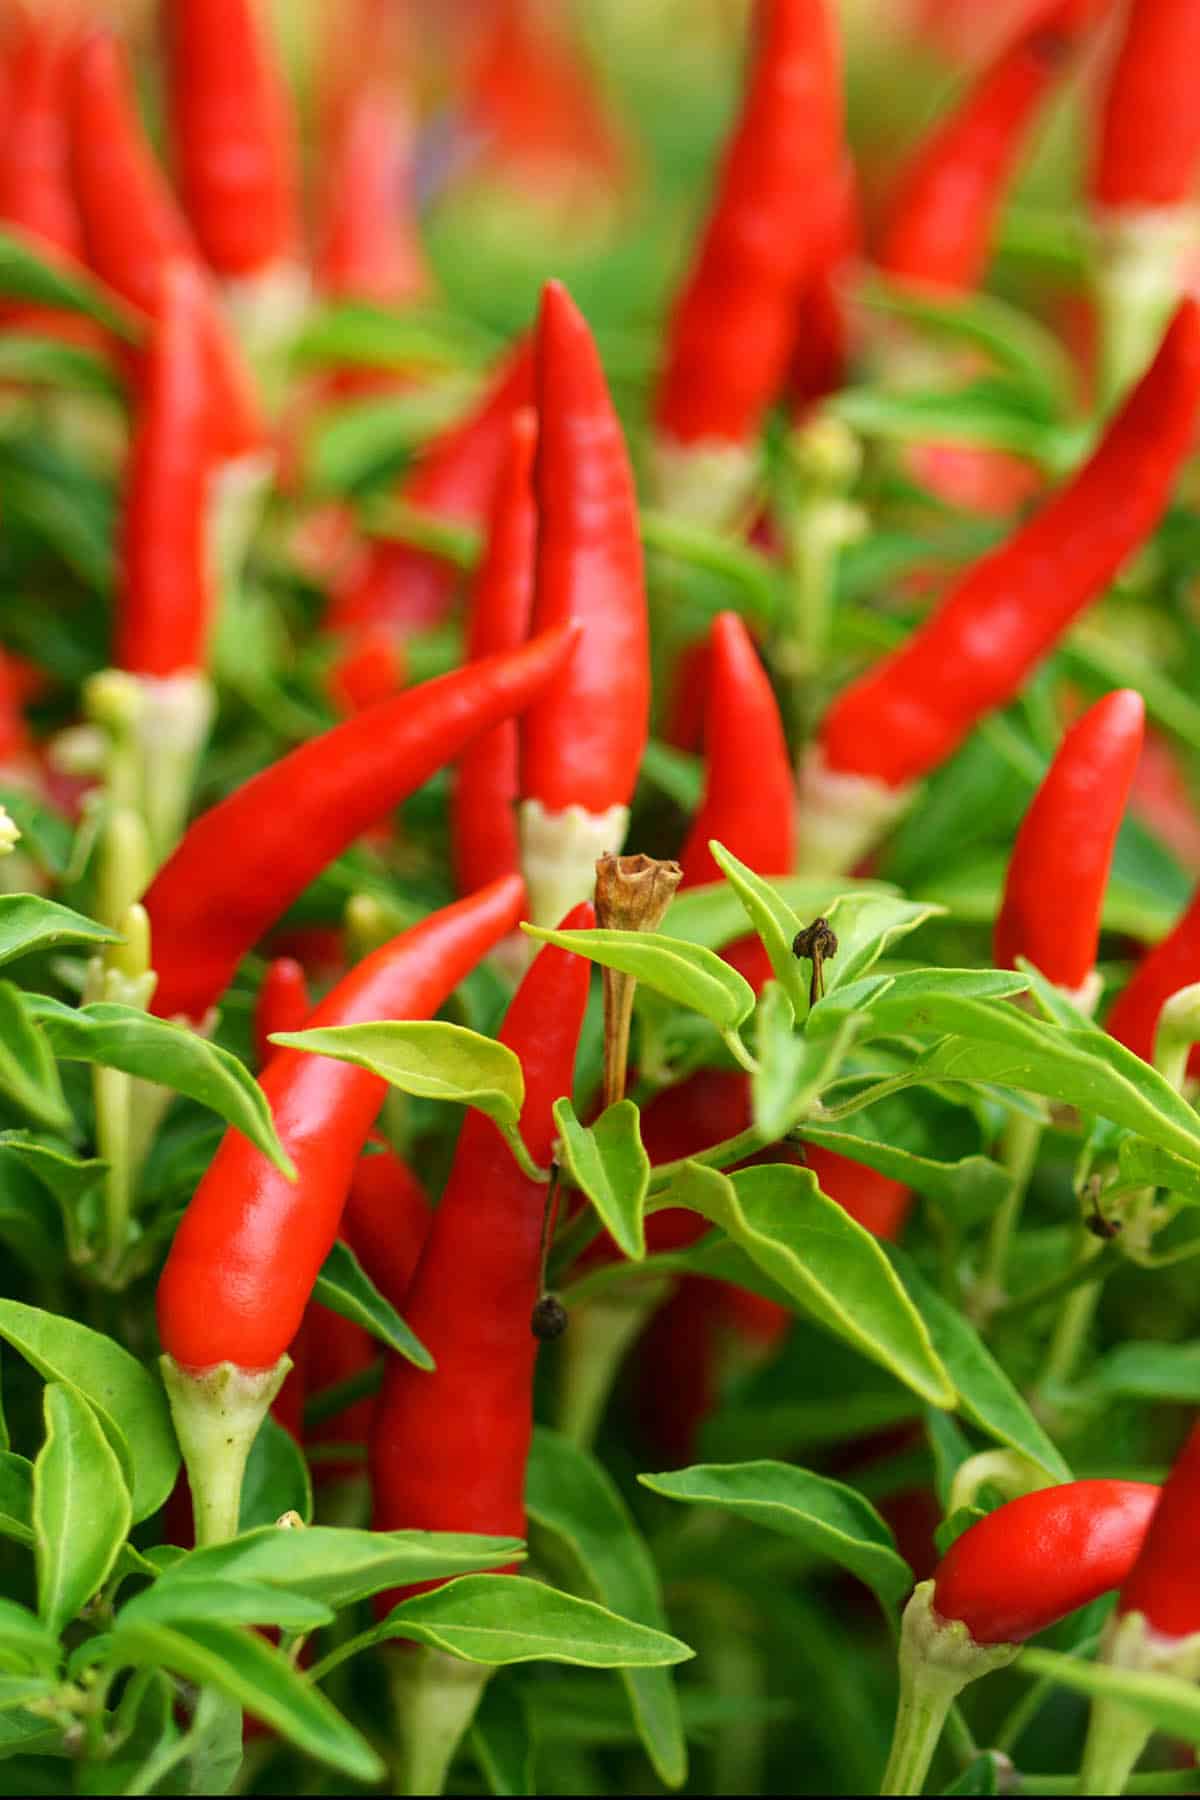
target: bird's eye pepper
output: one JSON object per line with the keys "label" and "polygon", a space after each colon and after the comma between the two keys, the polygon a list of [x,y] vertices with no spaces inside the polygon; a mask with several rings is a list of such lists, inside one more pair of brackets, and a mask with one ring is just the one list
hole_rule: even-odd
{"label": "bird's eye pepper", "polygon": [[1024,1640],[1122,1584],[1137,1559],[1160,1494],[1152,1484],[1112,1480],[1072,1481],[1015,1498],[975,1523],[952,1544],[930,1581],[919,1584],[905,1609],[900,1644],[900,1701],[892,1750],[880,1792],[897,1795],[920,1794],[952,1701],[968,1683],[1012,1661]]}
{"label": "bird's eye pepper", "polygon": [[1169,934],[1145,956],[1111,1008],[1105,1024],[1110,1035],[1148,1062],[1153,1060],[1158,1027],[1163,1008],[1172,995],[1200,980],[1200,893],[1199,889]]}
{"label": "bird's eye pepper", "polygon": [[1082,468],[1002,545],[973,566],[903,646],[846,688],[827,711],[801,781],[802,863],[812,868],[850,868],[907,804],[906,788],[945,760],[982,716],[1010,699],[1082,608],[1091,602],[1160,521],[1179,467],[1191,448],[1200,401],[1200,308],[1190,299],[1181,304],[1151,366]]}
{"label": "bird's eye pepper", "polygon": [[158,1015],[201,1019],[222,995],[241,957],[329,862],[445,763],[453,760],[474,736],[523,708],[560,674],[574,644],[573,632],[549,632],[517,651],[460,669],[378,705],[304,744],[259,773],[195,821],[145,894],[158,980],[153,1003]]}
{"label": "bird's eye pepper", "polygon": [[[469,415],[432,444],[402,488],[403,501],[454,524],[483,525],[508,446],[512,413],[533,399],[533,356],[531,342],[523,339],[506,359]],[[326,621],[329,630],[352,633],[368,623],[383,623],[402,636],[441,622],[452,604],[460,579],[458,570],[434,553],[401,544],[375,541],[355,560],[335,588]]]}
{"label": "bird's eye pepper", "polygon": [[165,16],[169,89],[169,115],[179,186],[185,210],[207,262],[219,275],[231,278],[252,277],[295,261],[299,239],[299,176],[295,125],[289,96],[266,34],[261,28],[252,0],[170,0]]}
{"label": "bird's eye pepper", "polygon": [[998,968],[1015,968],[1018,956],[1025,956],[1049,981],[1078,994],[1093,978],[1102,908],[1113,851],[1141,750],[1145,710],[1140,694],[1128,689],[1111,693],[1087,711],[1067,732],[1022,822],[1009,864],[1002,903],[995,930],[995,958]]}
{"label": "bird's eye pepper", "polygon": [[307,977],[301,963],[291,956],[280,956],[272,959],[268,965],[257,996],[254,1019],[254,1043],[259,1066],[265,1065],[277,1051],[270,1041],[273,1034],[302,1030],[313,1008]]}
{"label": "bird's eye pepper", "polygon": [[428,293],[433,283],[411,205],[402,204],[411,186],[411,128],[398,95],[379,86],[365,85],[347,98],[334,121],[332,140],[328,148],[313,273],[318,290],[329,296],[392,305],[407,303]]}
{"label": "bird's eye pepper", "polygon": [[[234,1128],[226,1133],[179,1226],[160,1279],[156,1303],[164,1370],[193,1489],[198,1541],[211,1541],[235,1530],[242,1468],[254,1434],[287,1369],[286,1351],[300,1324],[318,1272],[336,1237],[356,1163],[387,1089],[383,1079],[358,1066],[286,1048],[272,1057],[261,1079],[281,1142],[296,1171],[291,1181]],[[524,901],[520,881],[513,876],[435,914],[366,958],[336,986],[309,1018],[313,1029],[387,1018],[428,1018],[495,943],[515,927]]]}
{"label": "bird's eye pepper", "polygon": [[[537,438],[537,415],[528,407],[513,414],[510,452],[496,491],[485,553],[471,594],[466,651],[470,660],[517,648],[528,634],[532,604],[536,516],[530,477]],[[461,758],[455,774],[450,818],[452,857],[458,887],[465,892],[520,868],[520,852],[515,809],[519,794],[517,725],[510,719],[475,741]]]}
{"label": "bird's eye pepper", "polygon": [[840,60],[831,11],[824,0],[761,0],[756,12],[757,46],[739,120],[727,147],[698,252],[673,310],[655,408],[657,487],[664,506],[721,523],[741,509],[754,482],[755,443],[765,412],[781,391],[800,326],[800,304],[806,281],[815,271],[831,198],[839,191],[843,166]]}
{"label": "bird's eye pepper", "polygon": [[1055,89],[1096,0],[1051,0],[1022,24],[1014,40],[1003,48],[947,119],[937,123],[928,137],[920,143],[899,180],[879,249],[878,264],[892,278],[961,292],[976,288],[985,270],[997,218],[1012,171],[1041,107]]}
{"label": "bird's eye pepper", "polygon": [[597,858],[620,850],[648,731],[650,696],[648,621],[636,498],[627,449],[588,326],[561,284],[551,281],[544,290],[536,337],[538,440],[534,481],[538,518],[533,624],[538,631],[574,620],[581,628],[578,646],[561,678],[544,691],[522,722],[520,827],[523,865],[534,922],[551,925],[592,889]]}

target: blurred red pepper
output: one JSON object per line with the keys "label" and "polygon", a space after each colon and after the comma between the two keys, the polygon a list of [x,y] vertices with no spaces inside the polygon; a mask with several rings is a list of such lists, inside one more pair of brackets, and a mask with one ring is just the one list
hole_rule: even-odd
{"label": "blurred red pepper", "polygon": [[423,249],[411,197],[412,132],[402,99],[393,90],[367,84],[347,98],[334,122],[332,139],[327,151],[313,272],[318,290],[331,297],[389,306],[406,304],[429,293],[434,283]]}
{"label": "blurred red pepper", "polygon": [[1099,138],[1092,180],[1093,197],[1100,207],[1115,210],[1177,207],[1190,203],[1200,164],[1200,112],[1195,103],[1194,73],[1200,56],[1200,9],[1186,0],[1138,0],[1126,10],[1123,41],[1112,67],[1101,112]]}
{"label": "blurred red pepper", "polygon": [[852,268],[862,249],[862,226],[856,171],[848,158],[832,201],[828,223],[820,235],[812,273],[804,289],[799,306],[797,339],[791,357],[786,386],[793,419],[802,422],[812,406],[843,386],[850,357],[851,330],[848,292]]}

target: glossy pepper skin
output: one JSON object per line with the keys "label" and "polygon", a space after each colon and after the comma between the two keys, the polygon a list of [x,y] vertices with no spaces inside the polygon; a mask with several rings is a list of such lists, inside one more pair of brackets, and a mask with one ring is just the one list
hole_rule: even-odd
{"label": "glossy pepper skin", "polygon": [[1066,989],[1079,990],[1095,965],[1103,902],[1115,843],[1142,748],[1145,710],[1140,694],[1126,688],[1110,694],[1090,708],[1067,732],[1021,824],[1007,872],[1004,895],[995,931],[996,966],[1011,969],[1023,955],[1049,980]]}
{"label": "glossy pepper skin", "polygon": [[195,821],[146,893],[158,982],[153,1004],[159,1015],[201,1018],[222,994],[241,958],[318,873],[371,824],[382,818],[480,732],[518,711],[559,675],[574,643],[570,632],[548,633],[518,651],[455,671],[357,715],[270,765]]}
{"label": "glossy pepper skin", "polygon": [[[537,417],[531,408],[523,408],[513,415],[508,457],[497,488],[484,557],[472,587],[465,652],[469,661],[518,647],[528,634],[532,606],[534,558],[537,520],[530,477],[537,438]],[[450,816],[452,859],[458,888],[465,892],[520,868],[520,853],[515,808],[519,793],[517,725],[510,719],[475,741],[462,756],[455,773]]]}
{"label": "glossy pepper skin", "polygon": [[761,0],[756,14],[757,48],[741,113],[726,151],[697,255],[674,308],[654,412],[659,435],[677,446],[752,443],[765,412],[780,391],[798,329],[798,308],[805,281],[814,267],[824,204],[838,182],[842,156],[842,109],[839,53],[830,9],[824,0]]}
{"label": "glossy pepper skin", "polygon": [[[470,413],[433,443],[402,488],[403,501],[454,523],[480,526],[485,522],[508,445],[512,413],[533,399],[533,356],[531,343],[524,339],[509,354]],[[377,541],[356,560],[336,588],[326,622],[330,630],[351,630],[372,622],[387,624],[400,636],[438,623],[448,612],[460,582],[459,571],[443,559],[415,547]]]}
{"label": "glossy pepper skin", "polygon": [[205,258],[218,274],[228,277],[252,276],[294,256],[298,240],[299,172],[291,103],[272,48],[259,24],[251,0],[169,0],[165,10],[171,126],[178,180],[184,207]]}
{"label": "glossy pepper skin", "polygon": [[[373,1425],[370,1457],[377,1529],[416,1528],[523,1535],[525,1520],[523,1488],[533,1423],[532,1386],[538,1344],[531,1331],[531,1313],[539,1295],[539,1255],[546,1188],[521,1173],[491,1121],[473,1110],[467,1117],[447,1184],[406,1302],[405,1317],[435,1357],[436,1370],[426,1375],[390,1355]],[[572,1088],[577,1041],[587,1000],[589,970],[584,960],[552,946],[540,951],[512,1001],[498,1039],[520,1057],[526,1083],[520,1130],[533,1159],[547,1166],[556,1134],[552,1105]],[[591,926],[593,911],[581,905],[562,922],[568,930]]]}
{"label": "glossy pepper skin", "polygon": [[592,815],[629,805],[648,733],[650,694],[648,624],[636,496],[625,441],[609,395],[599,357],[586,323],[561,283],[550,282],[544,290],[537,330],[537,400],[539,431],[534,484],[539,513],[533,627],[538,631],[575,621],[581,628],[580,643],[565,672],[527,712],[521,728],[522,792],[552,814],[576,805]]}
{"label": "glossy pepper skin", "polygon": [[1139,0],[1127,10],[1123,41],[1113,67],[1101,113],[1100,131],[1092,182],[1093,197],[1101,207],[1114,210],[1174,207],[1190,201],[1200,163],[1200,113],[1195,104],[1195,72],[1200,56],[1200,11],[1186,0]]}
{"label": "glossy pepper skin", "polygon": [[1097,596],[1131,553],[1151,534],[1166,507],[1176,473],[1191,447],[1200,403],[1200,308],[1190,298],[1180,305],[1151,366],[1111,423],[1087,464],[1005,543],[978,562],[903,646],[849,686],[834,702],[820,727],[819,742],[826,766],[834,771],[866,776],[894,789],[916,780],[944,761],[983,715],[1009,700],[1081,609]]}
{"label": "glossy pepper skin", "polygon": [[329,296],[389,305],[404,304],[429,293],[433,283],[410,204],[412,135],[403,107],[396,94],[380,86],[364,86],[347,97],[335,120],[328,152],[314,262],[314,276],[319,290]]}
{"label": "glossy pepper skin", "polygon": [[194,264],[178,259],[166,271],[162,313],[152,332],[143,369],[121,521],[120,583],[116,609],[115,665],[141,675],[162,677],[205,668],[213,607],[207,539],[208,482],[211,471],[209,362],[206,339],[207,315],[202,276]]}
{"label": "glossy pepper skin", "polygon": [[1096,0],[1055,0],[1038,10],[971,87],[964,100],[920,143],[900,178],[877,256],[880,268],[892,278],[963,292],[975,289],[984,274],[997,219],[1011,175],[1040,110],[1054,90],[1096,4]]}
{"label": "glossy pepper skin", "polygon": [[[198,1371],[226,1361],[245,1371],[267,1370],[275,1366],[296,1333],[322,1263],[337,1234],[354,1169],[386,1091],[386,1082],[368,1071],[302,1051],[280,1050],[264,1070],[262,1081],[281,1141],[296,1167],[297,1179],[292,1183],[236,1130],[229,1130],[184,1215],[159,1282],[156,1311],[163,1348],[183,1370]],[[488,949],[515,926],[522,907],[521,883],[513,877],[440,911],[366,958],[331,992],[310,1017],[311,1028],[394,1018],[429,1018]]]}
{"label": "glossy pepper skin", "polygon": [[1066,1483],[1015,1498],[977,1522],[953,1543],[936,1570],[932,1608],[944,1620],[961,1620],[976,1644],[1020,1643],[1098,1597],[1122,1585],[1138,1557],[1161,1491],[1152,1484],[1111,1480],[1086,1480]]}
{"label": "glossy pepper skin", "polygon": [[1140,1612],[1153,1631],[1167,1638],[1184,1638],[1200,1631],[1200,1542],[1196,1533],[1200,1506],[1200,1427],[1193,1427],[1162,1489],[1139,1554],[1119,1593],[1118,1614]]}
{"label": "glossy pepper skin", "polygon": [[279,956],[269,963],[257,996],[254,1019],[254,1043],[259,1066],[265,1065],[277,1051],[270,1041],[272,1034],[302,1030],[313,1008],[307,978],[301,964],[291,956]]}

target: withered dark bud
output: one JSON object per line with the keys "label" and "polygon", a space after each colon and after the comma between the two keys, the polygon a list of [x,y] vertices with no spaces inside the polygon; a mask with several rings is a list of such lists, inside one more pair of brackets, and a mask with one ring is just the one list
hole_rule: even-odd
{"label": "withered dark bud", "polygon": [[810,986],[810,1005],[814,1005],[824,994],[824,962],[837,954],[838,940],[827,919],[822,916],[796,934],[792,946],[793,954],[799,959],[810,959],[812,963],[812,974]]}
{"label": "withered dark bud", "polygon": [[535,1304],[531,1317],[531,1330],[535,1338],[544,1343],[560,1338],[566,1330],[569,1322],[567,1312],[561,1301],[554,1294],[543,1294]]}

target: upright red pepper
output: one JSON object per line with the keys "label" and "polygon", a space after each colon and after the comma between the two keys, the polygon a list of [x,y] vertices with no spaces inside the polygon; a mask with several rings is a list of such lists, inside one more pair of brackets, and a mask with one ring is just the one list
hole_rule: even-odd
{"label": "upright red pepper", "polygon": [[207,316],[202,275],[193,263],[178,259],[166,270],[161,315],[152,332],[144,365],[123,506],[114,665],[138,674],[159,677],[206,668],[213,600],[207,540],[208,483],[211,471],[209,359],[206,342]]}
{"label": "upright red pepper", "polygon": [[740,117],[727,147],[697,256],[674,308],[654,416],[662,455],[659,484],[664,500],[720,517],[740,505],[753,472],[753,448],[764,414],[781,390],[798,331],[800,299],[815,263],[842,165],[842,109],[839,56],[830,9],[824,0],[761,0],[757,12],[757,47]]}
{"label": "upright red pepper", "polygon": [[1121,1588],[1117,1614],[1142,1613],[1149,1627],[1164,1637],[1178,1639],[1200,1632],[1200,1536],[1196,1530],[1200,1509],[1200,1427],[1193,1427],[1164,1485],[1139,1554]]}
{"label": "upright red pepper", "polygon": [[[532,1390],[537,1348],[530,1319],[539,1295],[541,1233],[547,1189],[521,1172],[494,1126],[479,1112],[470,1112],[464,1125],[454,1162],[406,1303],[405,1317],[434,1356],[437,1369],[428,1375],[390,1355],[370,1438],[376,1529],[413,1528],[523,1535],[525,1469],[533,1427]],[[549,1163],[556,1134],[552,1105],[572,1090],[576,1047],[588,995],[589,965],[567,952],[549,946],[538,954],[510,1006],[498,1039],[520,1057],[526,1082],[520,1129],[530,1154],[540,1165]],[[591,907],[581,905],[563,923],[569,930],[592,924]]]}
{"label": "upright red pepper", "polygon": [[194,822],[145,895],[159,980],[153,1004],[160,1017],[182,1014],[197,1020],[220,998],[239,960],[318,873],[371,824],[383,817],[480,732],[519,711],[560,674],[574,642],[571,632],[548,632],[520,650],[448,674],[367,711],[304,744],[258,774]]}
{"label": "upright red pepper", "polygon": [[73,40],[68,18],[19,16],[16,46],[10,53],[11,91],[5,111],[5,126],[0,154],[0,220],[7,226],[15,226],[77,260],[83,257],[83,236],[70,179],[70,140],[67,105]]}
{"label": "upright red pepper", "polygon": [[[172,1245],[158,1288],[158,1320],[163,1347],[181,1368],[200,1371],[226,1361],[246,1370],[268,1370],[279,1360],[296,1331],[318,1271],[336,1236],[354,1168],[387,1089],[383,1079],[362,1068],[297,1050],[282,1049],[272,1057],[261,1078],[281,1141],[296,1167],[297,1181],[289,1181],[240,1132],[230,1128],[188,1207]],[[516,925],[523,900],[519,880],[510,877],[441,911],[374,952],[347,975],[309,1017],[310,1028],[431,1015],[491,946]]]}
{"label": "upright red pepper", "polygon": [[1123,41],[1111,72],[1101,114],[1099,140],[1092,182],[1094,199],[1103,208],[1117,210],[1177,207],[1190,201],[1200,166],[1200,110],[1195,106],[1194,74],[1200,55],[1200,9],[1186,0],[1138,0],[1127,9]]}
{"label": "upright red pepper", "polygon": [[788,399],[794,417],[802,421],[811,407],[843,385],[850,356],[851,329],[846,295],[854,262],[862,251],[862,226],[856,171],[848,158],[839,187],[834,194],[828,222],[819,239],[813,270],[801,296],[798,319],[799,329],[787,376]]}
{"label": "upright red pepper", "polygon": [[934,1579],[933,1609],[941,1619],[962,1621],[976,1644],[1019,1643],[1121,1584],[1137,1562],[1161,1493],[1153,1484],[1110,1480],[1074,1481],[1018,1497],[984,1517],[956,1539],[940,1563]]}
{"label": "upright red pepper", "polygon": [[899,789],[944,762],[979,718],[1010,699],[1082,608],[1094,599],[1162,518],[1176,473],[1191,448],[1200,401],[1200,308],[1190,299],[1180,306],[1151,367],[1110,425],[1088,462],[1005,543],[978,562],[901,648],[849,686],[833,703],[819,730],[819,750],[827,773],[860,777],[888,789]]}
{"label": "upright red pepper", "polygon": [[[167,267],[181,259],[198,261],[196,247],[140,126],[126,62],[114,37],[95,32],[81,47],[76,58],[71,131],[72,173],[89,265],[118,295],[155,320],[162,315]],[[264,425],[253,381],[208,285],[204,285],[213,403],[214,454],[220,461],[260,449],[264,440]]]}
{"label": "upright red pepper", "polygon": [[582,627],[579,645],[561,679],[545,690],[526,716],[521,729],[522,855],[534,922],[552,923],[592,888],[597,857],[620,849],[648,731],[650,696],[648,624],[636,496],[628,454],[593,339],[583,318],[560,283],[550,282],[544,290],[537,331],[538,446],[535,471],[538,529],[533,620],[537,630],[574,621]]}
{"label": "upright red pepper", "polygon": [[[401,496],[407,503],[453,523],[482,526],[492,501],[496,481],[507,450],[512,413],[532,400],[533,363],[532,344],[523,339],[505,360],[480,401],[460,424],[450,429],[429,448],[403,486]],[[330,630],[352,630],[374,621],[389,624],[400,636],[438,623],[448,612],[460,581],[459,571],[437,555],[405,545],[376,541],[355,561],[335,590],[326,622]]]}
{"label": "upright red pepper", "polygon": [[411,187],[412,133],[402,100],[393,90],[366,85],[347,99],[336,120],[325,173],[314,270],[317,287],[329,296],[396,306],[424,296],[433,284],[408,193]]}
{"label": "upright red pepper", "polygon": [[306,975],[301,964],[291,956],[279,956],[269,963],[257,996],[254,1021],[254,1043],[259,1066],[265,1065],[277,1052],[270,1040],[272,1034],[302,1030],[313,1008]]}
{"label": "upright red pepper", "polygon": [[888,276],[964,292],[977,286],[986,268],[997,216],[1014,167],[1040,109],[1052,93],[1096,6],[1096,0],[1049,0],[1018,31],[949,116],[921,142],[901,177],[881,242],[878,263]]}
{"label": "upright red pepper", "polygon": [[1164,1006],[1174,993],[1200,980],[1200,889],[1168,935],[1144,957],[1111,1009],[1105,1026],[1113,1037],[1147,1061],[1153,1060],[1157,1027]]}
{"label": "upright red pepper", "polygon": [[183,205],[208,263],[223,277],[253,276],[296,257],[299,240],[299,169],[291,102],[271,47],[256,17],[252,0],[170,0],[166,13],[171,126]]}
{"label": "upright red pepper", "polygon": [[[496,492],[485,553],[471,596],[466,652],[471,661],[519,646],[528,635],[533,593],[533,571],[537,518],[530,480],[537,437],[537,417],[530,407],[513,414],[509,455]],[[458,888],[467,891],[520,868],[520,853],[515,808],[519,794],[517,725],[510,719],[474,742],[461,759],[456,770],[450,818],[452,859]]]}
{"label": "upright red pepper", "polygon": [[1141,696],[1129,689],[1113,692],[1089,709],[1067,732],[1022,822],[1008,868],[1003,899],[995,930],[995,959],[998,967],[1015,968],[1017,956],[1025,956],[1047,979],[1068,990],[1079,990],[1094,970],[1103,903],[1112,856],[1141,749],[1145,711]]}
{"label": "upright red pepper", "polygon": [[354,634],[351,644],[337,659],[329,671],[328,681],[330,696],[338,710],[345,715],[355,714],[392,697],[405,686],[407,662],[404,646],[383,624],[364,626]]}

